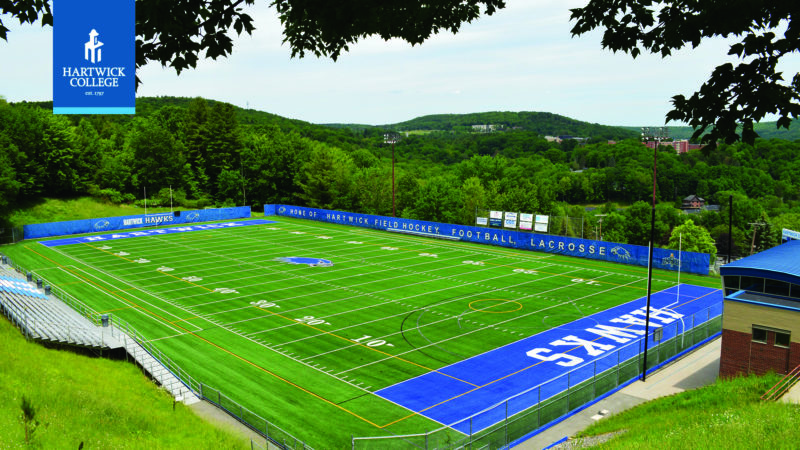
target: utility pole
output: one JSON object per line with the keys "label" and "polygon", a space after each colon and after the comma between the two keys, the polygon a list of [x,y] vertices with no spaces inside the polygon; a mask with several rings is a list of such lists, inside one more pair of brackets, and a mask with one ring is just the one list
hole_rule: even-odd
{"label": "utility pole", "polygon": [[657,168],[657,154],[660,142],[668,136],[668,129],[665,127],[656,127],[658,128],[642,127],[642,138],[645,143],[649,143],[651,139],[655,138],[654,152],[653,175],[653,184],[650,237],[648,267],[647,295],[646,306],[646,310],[643,363],[642,382],[646,381],[647,361],[647,356],[649,340],[649,321],[651,297],[652,285],[652,276],[655,228],[655,219]]}

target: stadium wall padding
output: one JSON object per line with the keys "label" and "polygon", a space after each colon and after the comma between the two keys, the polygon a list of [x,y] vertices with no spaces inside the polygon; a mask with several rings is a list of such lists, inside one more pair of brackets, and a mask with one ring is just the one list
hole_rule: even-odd
{"label": "stadium wall padding", "polygon": [[168,225],[175,225],[220,220],[229,220],[243,218],[249,218],[251,214],[250,206],[208,209],[150,214],[144,214],[114,217],[89,219],[28,225],[23,225],[23,235],[25,239],[30,239],[77,234]]}
{"label": "stadium wall padding", "polygon": [[[265,205],[265,215],[270,211],[274,211],[274,215],[300,218],[332,223],[439,238],[493,245],[517,249],[537,251],[642,266],[648,266],[649,247],[642,246],[534,233],[513,230],[448,224],[399,218],[284,205]],[[705,275],[709,274],[710,254],[684,251],[680,255],[681,271]],[[653,267],[660,269],[678,271],[679,257],[677,250],[654,248]]]}

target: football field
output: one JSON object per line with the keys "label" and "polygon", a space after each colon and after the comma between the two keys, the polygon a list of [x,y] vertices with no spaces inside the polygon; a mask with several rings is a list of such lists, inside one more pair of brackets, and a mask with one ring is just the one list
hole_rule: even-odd
{"label": "football field", "polygon": [[[647,268],[364,229],[283,217],[236,221],[234,225],[169,232],[122,233],[85,239],[27,242],[3,249],[13,260],[100,312],[130,322],[143,336],[200,382],[216,389],[315,448],[349,448],[351,437],[420,433],[449,425],[419,409],[410,409],[381,395],[380,391],[431,372],[450,383],[467,383],[471,392],[498,387],[491,379],[475,382],[457,377],[441,369],[550,329],[646,296]],[[676,272],[654,271],[652,292],[676,288],[679,280]],[[719,279],[681,274],[680,282],[717,288]],[[443,397],[436,406],[456,399]],[[499,399],[516,394],[499,392]]]}

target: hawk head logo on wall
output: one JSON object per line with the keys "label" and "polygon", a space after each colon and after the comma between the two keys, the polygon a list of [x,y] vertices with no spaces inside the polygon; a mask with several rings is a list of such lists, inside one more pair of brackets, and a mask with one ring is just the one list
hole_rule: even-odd
{"label": "hawk head logo on wall", "polygon": [[100,62],[102,58],[102,50],[100,47],[104,45],[103,43],[98,40],[99,33],[93,28],[89,34],[90,38],[89,41],[84,44],[84,48],[85,60],[90,61],[94,63]]}

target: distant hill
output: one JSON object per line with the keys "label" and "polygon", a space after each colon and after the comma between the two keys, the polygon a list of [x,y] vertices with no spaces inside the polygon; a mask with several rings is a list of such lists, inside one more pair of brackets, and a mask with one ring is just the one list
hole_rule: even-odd
{"label": "distant hill", "polygon": [[423,116],[399,123],[383,125],[383,128],[395,129],[399,131],[414,130],[440,130],[444,131],[459,130],[471,131],[472,125],[499,125],[506,129],[519,129],[536,132],[541,135],[568,135],[580,137],[588,137],[612,139],[636,138],[639,134],[624,128],[596,124],[580,121],[556,114],[541,112],[500,112],[496,111],[467,114],[444,114]]}

